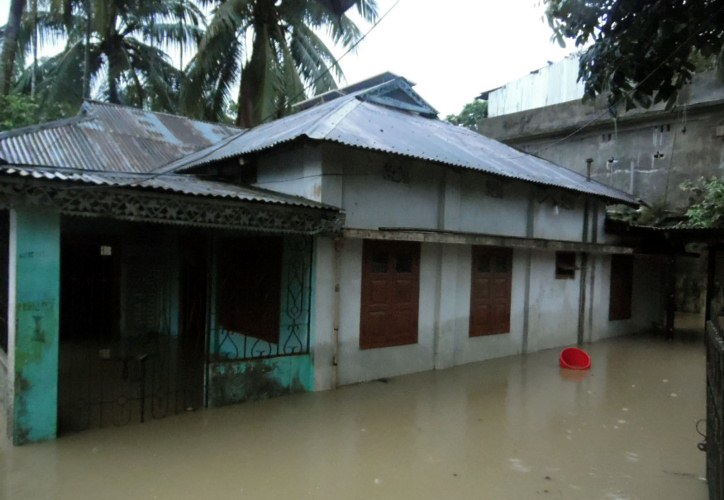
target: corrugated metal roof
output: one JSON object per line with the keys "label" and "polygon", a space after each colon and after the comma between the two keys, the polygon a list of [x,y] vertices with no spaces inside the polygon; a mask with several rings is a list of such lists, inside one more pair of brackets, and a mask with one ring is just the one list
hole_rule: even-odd
{"label": "corrugated metal roof", "polygon": [[77,117],[0,133],[0,159],[9,164],[72,168],[99,171],[148,172],[195,151],[208,146],[240,131],[239,129],[219,124],[206,123],[178,116],[141,110],[129,107],[86,100]]}
{"label": "corrugated metal roof", "polygon": [[163,167],[159,171],[182,171],[218,161],[264,150],[301,138],[339,143],[344,145],[399,155],[479,171],[547,186],[551,186],[598,196],[614,202],[638,205],[641,201],[624,192],[592,180],[574,171],[517,150],[462,127],[458,127],[434,118],[430,118],[364,100],[365,89],[330,101],[281,119],[247,130]]}
{"label": "corrugated metal roof", "polygon": [[29,167],[13,165],[0,165],[0,174],[16,177],[30,177],[34,179],[56,181],[118,188],[145,189],[210,198],[219,198],[240,201],[266,203],[307,208],[330,210],[340,212],[338,208],[309,200],[305,198],[279,193],[259,188],[238,185],[203,179],[187,174],[146,174],[115,172],[94,172],[78,170]]}

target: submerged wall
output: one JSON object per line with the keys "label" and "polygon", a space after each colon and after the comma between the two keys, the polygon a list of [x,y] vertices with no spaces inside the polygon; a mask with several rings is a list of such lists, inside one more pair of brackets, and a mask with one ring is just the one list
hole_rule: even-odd
{"label": "submerged wall", "polygon": [[[318,246],[319,260],[325,262],[319,268],[316,328],[317,348],[315,352],[315,389],[320,389],[433,369],[438,369],[505,356],[576,344],[578,339],[581,289],[581,270],[577,270],[574,279],[555,279],[555,252],[515,249],[513,254],[510,333],[475,337],[469,336],[472,251],[470,245],[432,244],[423,243],[421,247],[418,341],[414,344],[373,349],[360,349],[362,240],[346,238],[335,242],[323,239]],[[611,321],[609,315],[611,256],[606,254],[589,254],[587,274],[582,338],[584,342],[649,330],[662,321],[663,289],[656,259],[635,256],[631,319]],[[530,281],[525,284],[530,252]],[[577,254],[577,264],[581,266],[581,254]]]}
{"label": "submerged wall", "polygon": [[[634,296],[635,320],[609,321],[610,254],[590,253],[582,292],[582,255],[578,249],[574,279],[556,279],[556,249],[513,248],[510,333],[475,337],[469,337],[472,249],[470,243],[444,241],[437,234],[510,236],[516,238],[554,241],[558,245],[574,245],[585,241],[616,245],[616,238],[601,233],[605,212],[603,202],[572,192],[370,151],[361,151],[325,143],[317,160],[306,154],[296,170],[287,156],[271,157],[260,169],[268,187],[288,186],[285,181],[303,176],[315,195],[313,199],[345,209],[347,234],[344,238],[319,238],[316,249],[315,382],[317,389],[462,364],[577,343],[579,337],[585,341],[648,329],[657,317],[661,301],[652,295],[651,278],[658,275],[656,268],[638,267],[634,285],[647,292]],[[418,323],[417,342],[402,346],[360,349],[363,238],[403,239],[413,233],[421,239]],[[321,162],[321,167],[311,168],[311,160]],[[584,237],[586,213],[589,231]],[[581,317],[581,297],[585,303]]]}

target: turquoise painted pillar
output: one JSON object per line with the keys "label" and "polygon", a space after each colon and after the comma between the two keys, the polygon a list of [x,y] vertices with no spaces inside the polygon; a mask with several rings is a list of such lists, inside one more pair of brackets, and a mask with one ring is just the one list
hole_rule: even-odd
{"label": "turquoise painted pillar", "polygon": [[59,340],[60,266],[60,217],[58,213],[23,208],[10,211],[9,266],[9,304],[8,311],[9,343],[8,348],[10,387],[8,424],[13,444],[18,445],[55,438],[57,430],[58,358]]}

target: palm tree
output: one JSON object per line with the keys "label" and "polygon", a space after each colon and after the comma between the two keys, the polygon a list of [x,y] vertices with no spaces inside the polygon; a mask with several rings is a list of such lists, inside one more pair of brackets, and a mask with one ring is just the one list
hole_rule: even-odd
{"label": "palm tree", "polygon": [[[94,88],[102,99],[112,102],[175,112],[182,74],[173,64],[163,48],[186,45],[201,38],[203,14],[191,0],[51,0],[48,11],[37,14],[41,31],[57,30],[59,22],[63,24],[66,43],[62,52],[41,62],[38,66],[36,78],[37,93],[50,101],[77,104],[86,96],[87,88]],[[19,83],[26,91],[31,79],[27,70]]]}
{"label": "palm tree", "polygon": [[[335,13],[329,2],[316,0],[221,0],[216,7],[198,51],[190,63],[181,94],[181,108],[186,115],[213,120],[221,120],[232,101],[232,91],[239,82],[236,125],[250,127],[270,119],[286,114],[294,101],[304,99],[307,87],[315,94],[336,88],[335,76],[341,78],[342,72],[331,51],[317,34],[318,30],[326,30],[334,42],[351,48],[361,35],[359,29],[347,16]],[[377,18],[376,0],[356,0],[356,6],[361,16],[369,22]]]}
{"label": "palm tree", "polygon": [[16,61],[18,45],[18,36],[23,14],[26,4],[26,0],[11,0],[8,16],[8,22],[4,29],[2,53],[0,55],[0,63],[1,67],[0,76],[0,95],[6,95],[10,92],[16,67]]}

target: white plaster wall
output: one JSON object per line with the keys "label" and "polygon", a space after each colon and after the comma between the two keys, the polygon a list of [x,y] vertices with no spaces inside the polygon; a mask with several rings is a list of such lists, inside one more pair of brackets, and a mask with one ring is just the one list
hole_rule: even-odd
{"label": "white plaster wall", "polygon": [[459,246],[458,251],[457,277],[458,287],[458,301],[454,304],[458,327],[455,333],[455,340],[453,357],[454,365],[458,365],[521,353],[523,344],[523,334],[525,290],[525,250],[517,250],[513,251],[512,275],[510,333],[473,337],[469,336],[470,293],[471,289],[471,260],[472,250],[470,246]]}
{"label": "white plaster wall", "polygon": [[[531,293],[529,305],[530,309],[528,347],[529,352],[566,345],[575,344],[577,340],[580,284],[580,271],[576,271],[575,279],[555,279],[555,252],[532,251],[531,268]],[[580,264],[580,254],[577,254],[577,265]]]}
{"label": "white plaster wall", "polygon": [[330,238],[317,237],[314,245],[313,306],[312,327],[310,343],[313,350],[314,374],[314,390],[326,390],[334,387],[334,358],[335,354],[334,323],[336,293],[335,288],[337,281],[335,259],[334,241]]}
{"label": "white plaster wall", "polygon": [[[421,252],[418,344],[413,345],[361,350],[359,346],[362,251],[362,240],[344,239],[339,252],[335,253],[331,239],[321,239],[317,249],[316,330],[315,353],[316,389],[332,387],[333,320],[334,276],[333,256],[339,257],[340,321],[337,383],[341,385],[433,369],[439,369],[499,357],[518,354],[523,351],[526,289],[525,284],[527,250],[514,250],[513,257],[510,333],[469,338],[471,246],[465,245],[421,244]],[[576,271],[575,279],[555,279],[555,251],[531,251],[531,274],[529,308],[528,352],[571,345],[577,343],[581,270]],[[590,341],[647,330],[654,321],[659,321],[664,297],[656,291],[663,290],[655,258],[636,257],[634,268],[633,320],[608,321],[610,255],[590,255],[583,340]],[[577,264],[581,265],[581,255],[577,254]]]}
{"label": "white plaster wall", "polygon": [[[475,232],[523,237],[526,235],[526,229],[528,209],[528,199],[531,188],[517,181],[501,180],[471,172],[464,172],[459,175],[461,179],[460,212],[459,228],[449,228],[469,232]],[[488,182],[499,185],[501,197],[495,197],[490,194]]]}
{"label": "white plaster wall", "polygon": [[419,316],[418,321],[418,343],[414,345],[363,350],[359,349],[359,327],[360,321],[362,240],[345,239],[342,253],[341,278],[342,279],[339,384],[346,384],[433,369],[440,369],[471,362],[520,353],[522,346],[524,288],[516,285],[524,283],[524,252],[514,252],[512,302],[511,333],[473,338],[469,338],[470,281],[471,247],[466,245],[421,244]]}
{"label": "white plaster wall", "polygon": [[[573,202],[571,208],[565,208],[561,193],[554,190],[548,190],[539,194],[535,202],[534,221],[534,237],[539,238],[572,241],[582,241],[584,203],[582,197],[564,195],[567,203]],[[591,210],[589,206],[589,215]]]}
{"label": "white plaster wall", "polygon": [[[389,227],[431,229],[522,237],[526,235],[529,201],[533,197],[534,237],[580,242],[582,234],[584,205],[582,197],[554,188],[541,188],[514,180],[402,158],[397,158],[375,152],[353,150],[336,145],[323,145],[324,175],[322,201],[343,208],[346,214],[346,226],[350,228],[369,229]],[[405,180],[397,182],[388,179],[384,172],[386,164],[404,170]]]}
{"label": "white plaster wall", "polygon": [[322,177],[321,146],[306,145],[289,151],[276,152],[261,156],[257,168],[257,186],[280,192],[303,197],[315,201],[322,201]]}
{"label": "white plaster wall", "polygon": [[597,274],[593,299],[593,327],[586,338],[590,341],[595,341],[610,337],[652,330],[654,325],[662,326],[663,320],[665,297],[665,284],[662,271],[663,265],[656,257],[648,256],[634,256],[634,267],[632,301],[632,318],[628,320],[618,320],[612,321],[608,319],[610,296],[611,255],[602,255],[597,258]]}
{"label": "white plaster wall", "polygon": [[359,344],[361,296],[362,240],[345,239],[341,251],[337,254],[340,259],[340,320],[338,382],[341,385],[433,369],[433,330],[435,310],[435,252],[428,244],[421,247],[420,277],[420,292],[418,327],[418,343],[413,345],[361,350]]}
{"label": "white plaster wall", "polygon": [[[436,229],[440,226],[438,216],[441,182],[445,172],[444,168],[421,162],[398,158],[374,152],[358,151],[334,145],[327,145],[324,154],[325,192],[323,202],[342,207],[346,212],[346,227],[365,229],[377,229],[381,227],[399,227]],[[385,174],[385,165],[391,165],[404,170],[404,180],[398,182],[391,180]],[[338,175],[343,172],[343,179]]]}

